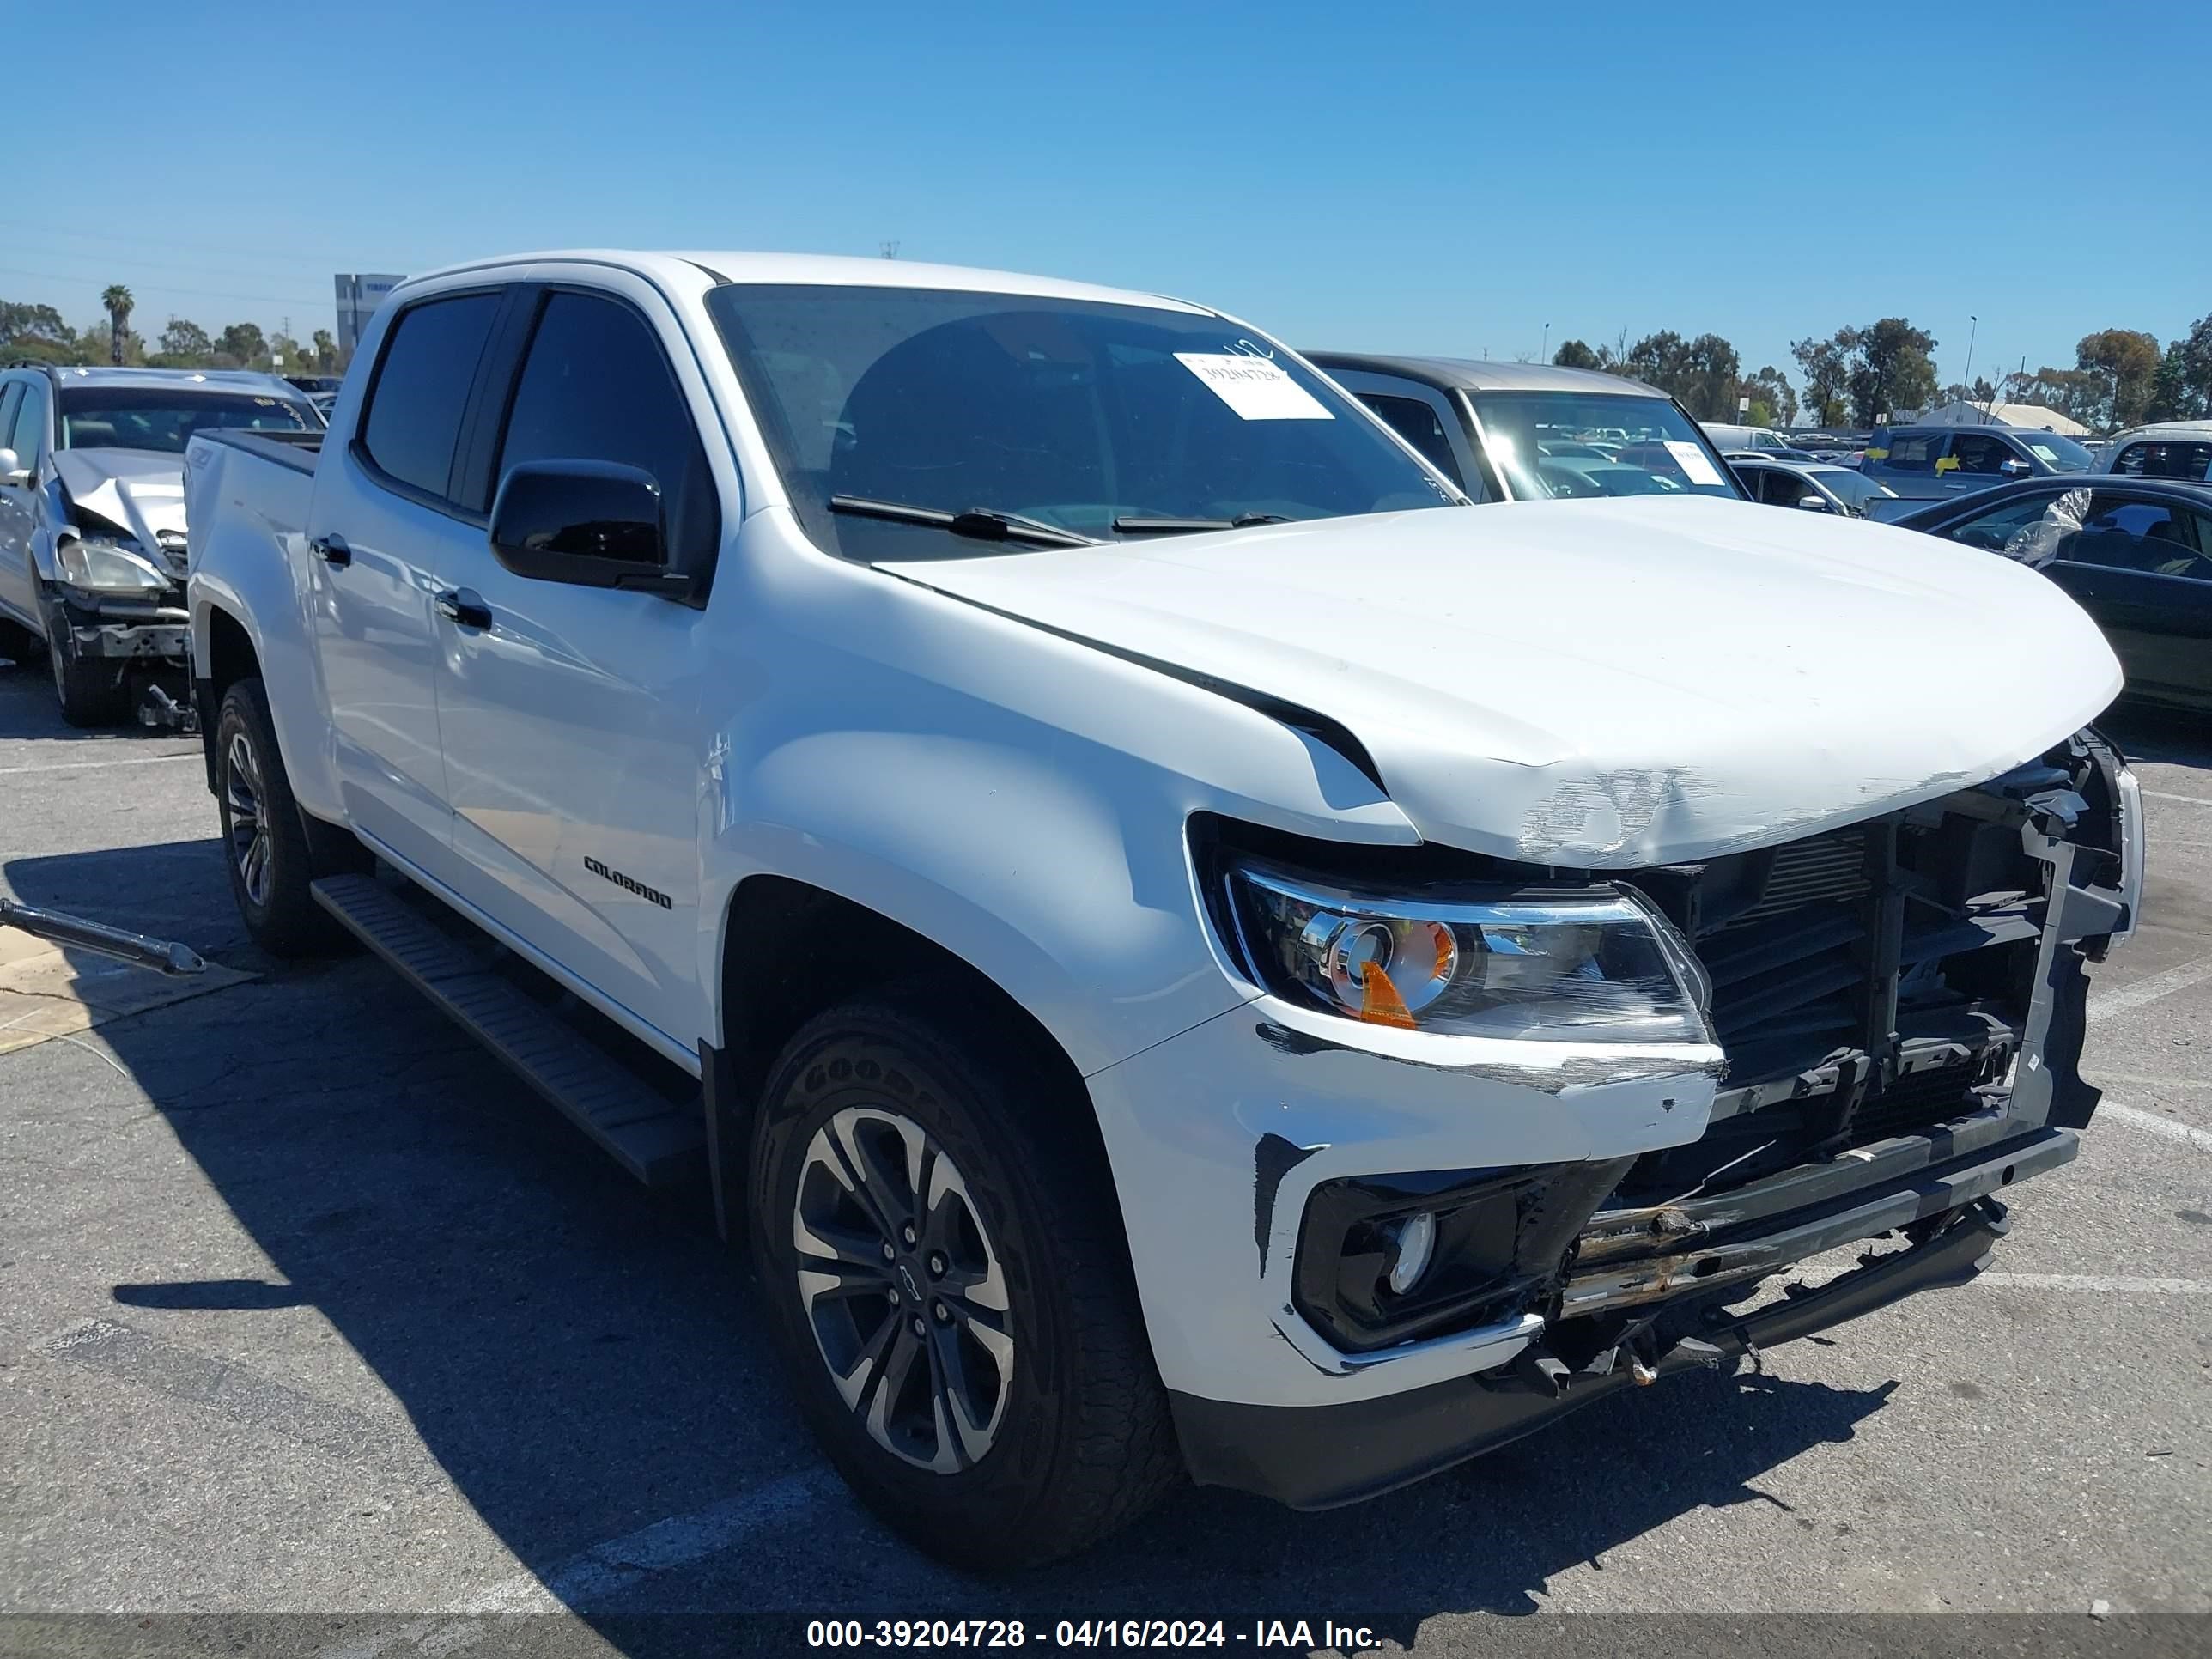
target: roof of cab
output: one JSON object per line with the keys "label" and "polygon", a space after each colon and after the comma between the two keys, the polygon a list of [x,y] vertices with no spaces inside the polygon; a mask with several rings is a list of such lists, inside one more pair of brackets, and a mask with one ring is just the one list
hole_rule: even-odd
{"label": "roof of cab", "polygon": [[690,276],[702,270],[719,283],[775,285],[904,288],[988,293],[1139,306],[1211,315],[1208,308],[1167,296],[1004,271],[860,257],[738,251],[645,252],[613,249],[550,250],[477,260],[411,276],[403,289],[434,277],[555,263],[605,264],[652,276]]}
{"label": "roof of cab", "polygon": [[211,391],[246,391],[296,400],[305,395],[274,374],[257,371],[210,368],[186,369],[98,366],[40,366],[56,384],[64,386],[78,384],[136,389],[177,389],[200,385]]}
{"label": "roof of cab", "polygon": [[1668,394],[1639,380],[1601,371],[1552,365],[1425,356],[1322,351],[1306,352],[1309,360],[1327,369],[1394,374],[1447,390],[1559,392],[1665,398]]}

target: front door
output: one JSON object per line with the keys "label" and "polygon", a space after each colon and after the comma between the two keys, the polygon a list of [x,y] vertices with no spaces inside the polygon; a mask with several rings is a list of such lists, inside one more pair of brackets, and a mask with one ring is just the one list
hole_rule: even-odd
{"label": "front door", "polygon": [[2116,489],[2095,490],[2081,531],[2068,541],[2050,573],[2095,617],[2120,659],[2130,692],[2200,708],[2212,708],[2212,514]]}
{"label": "front door", "polygon": [[417,867],[443,880],[451,872],[451,831],[436,700],[435,595],[445,587],[444,568],[483,542],[482,518],[453,496],[452,483],[464,410],[501,302],[496,292],[424,300],[398,315],[387,332],[355,446],[326,459],[319,473],[308,525],[312,617],[331,717],[335,769],[346,811],[354,826]]}
{"label": "front door", "polygon": [[[647,592],[580,586],[520,575],[505,568],[482,533],[447,571],[455,598],[440,627],[440,710],[455,850],[469,900],[674,1047],[688,1050],[705,1025],[698,991],[700,814],[706,757],[698,732],[701,611]],[[693,408],[712,417],[703,383],[680,379],[664,340],[681,344],[675,321],[647,286],[633,283],[621,294],[555,286],[543,292],[495,452],[492,481],[524,460],[596,459],[641,467],[660,484],[671,545],[688,568],[710,568],[723,514]]]}

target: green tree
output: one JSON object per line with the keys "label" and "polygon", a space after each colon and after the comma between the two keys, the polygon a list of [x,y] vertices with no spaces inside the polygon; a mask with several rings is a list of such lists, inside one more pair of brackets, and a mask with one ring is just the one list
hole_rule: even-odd
{"label": "green tree", "polygon": [[2196,320],[2186,335],[2173,343],[2173,349],[2179,354],[2174,377],[2180,391],[2177,418],[2201,418],[2212,416],[2212,314]]}
{"label": "green tree", "polygon": [[122,364],[125,361],[125,341],[129,332],[129,319],[136,301],[130,289],[122,284],[112,284],[102,292],[101,303],[109,319],[111,338],[111,363]]}
{"label": "green tree", "polygon": [[1803,405],[1816,425],[1842,425],[1848,418],[1850,410],[1844,397],[1850,369],[1844,351],[1838,343],[1843,331],[1833,340],[1805,339],[1792,343],[1791,350],[1804,376]]}
{"label": "green tree", "polygon": [[2176,341],[2168,344],[2154,374],[2151,392],[2142,416],[2147,422],[2165,421],[2190,417],[2183,412],[2190,409],[2190,399],[2185,384],[2182,341]]}
{"label": "green tree", "polygon": [[1605,366],[1599,351],[1578,339],[1571,339],[1564,343],[1553,356],[1552,362],[1555,366],[1587,369],[1599,369]]}
{"label": "green tree", "polygon": [[1752,424],[1765,426],[1793,424],[1798,410],[1798,398],[1785,375],[1777,367],[1765,366],[1741,383],[1737,395],[1751,399]]}
{"label": "green tree", "polygon": [[1723,420],[1734,413],[1741,371],[1736,349],[1719,336],[1709,333],[1687,340],[1672,331],[1664,331],[1638,341],[1627,352],[1622,366],[1628,374],[1676,398],[1694,417],[1702,420]]}
{"label": "green tree", "polygon": [[327,375],[338,371],[338,349],[329,331],[318,329],[313,334],[313,340],[316,371]]}
{"label": "green tree", "polygon": [[224,328],[216,343],[217,355],[226,367],[242,368],[259,367],[265,358],[267,347],[264,334],[258,325],[248,322],[233,324]]}
{"label": "green tree", "polygon": [[2098,419],[2085,423],[2111,428],[2139,424],[2151,398],[2152,386],[2161,361],[2158,342],[2148,332],[2110,327],[2083,337],[2077,344],[2076,370],[2102,374],[2108,388],[2107,396],[2100,402]]}
{"label": "green tree", "polygon": [[1932,360],[1936,337],[1901,318],[1885,318],[1866,326],[1841,328],[1828,340],[1808,339],[1794,343],[1791,349],[1806,377],[1805,401],[1823,425],[1842,420],[1846,413],[1861,425],[1871,425],[1881,416],[1918,409],[1934,400],[1939,385]]}
{"label": "green tree", "polygon": [[185,319],[172,319],[157,339],[160,366],[179,368],[204,367],[212,361],[215,344],[203,327]]}

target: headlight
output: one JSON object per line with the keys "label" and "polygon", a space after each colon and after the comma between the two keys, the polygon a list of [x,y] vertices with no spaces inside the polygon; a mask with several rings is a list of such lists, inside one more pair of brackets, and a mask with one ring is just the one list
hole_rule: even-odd
{"label": "headlight", "polygon": [[111,541],[77,539],[61,542],[57,550],[56,558],[64,580],[72,586],[94,592],[136,594],[167,591],[173,580],[141,556]]}
{"label": "headlight", "polygon": [[1261,866],[1242,865],[1226,872],[1233,912],[1247,963],[1261,983],[1276,994],[1346,1018],[1406,1030],[1492,1039],[1656,1044],[1713,1042],[1705,1008],[1711,996],[1702,970],[1672,925],[1632,890],[1612,885],[1575,890],[1507,890],[1444,900],[1389,898],[1318,884]]}

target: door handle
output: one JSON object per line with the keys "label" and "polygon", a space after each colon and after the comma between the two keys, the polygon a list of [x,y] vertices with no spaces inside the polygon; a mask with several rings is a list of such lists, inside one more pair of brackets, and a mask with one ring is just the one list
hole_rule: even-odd
{"label": "door handle", "polygon": [[459,589],[443,592],[437,595],[434,603],[438,614],[460,627],[480,630],[490,629],[493,617],[489,609],[472,590]]}
{"label": "door handle", "polygon": [[349,566],[353,559],[350,548],[343,538],[335,534],[311,538],[308,546],[328,565],[339,568]]}

